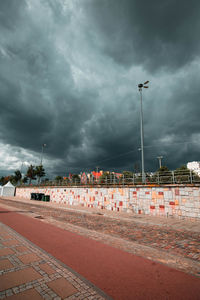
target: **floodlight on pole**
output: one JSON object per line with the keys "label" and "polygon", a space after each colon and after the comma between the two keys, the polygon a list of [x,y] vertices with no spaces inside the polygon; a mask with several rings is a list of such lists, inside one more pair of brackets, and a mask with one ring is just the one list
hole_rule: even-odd
{"label": "floodlight on pole", "polygon": [[40,165],[42,166],[43,155],[44,151],[44,147],[46,147],[46,144],[42,144],[41,157],[41,161]]}
{"label": "floodlight on pole", "polygon": [[144,165],[144,137],[143,120],[143,115],[142,98],[142,88],[147,88],[149,87],[145,85],[149,83],[149,81],[145,81],[147,82],[144,82],[144,84],[138,84],[138,86],[140,94],[140,125],[141,141],[141,154],[142,170],[142,183],[145,183],[146,181]]}
{"label": "floodlight on pole", "polygon": [[163,156],[158,156],[157,159],[158,157],[159,164],[159,168],[163,167],[162,166],[162,160]]}

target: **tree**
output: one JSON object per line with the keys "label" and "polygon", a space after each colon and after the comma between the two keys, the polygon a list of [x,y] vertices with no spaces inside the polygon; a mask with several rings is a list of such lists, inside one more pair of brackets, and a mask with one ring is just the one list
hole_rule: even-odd
{"label": "tree", "polygon": [[172,183],[173,179],[172,177],[172,173],[169,170],[167,166],[161,166],[158,170],[157,172],[159,177],[158,182],[161,183],[170,183],[168,184]]}
{"label": "tree", "polygon": [[20,171],[21,170],[16,170],[15,173],[14,177],[14,181],[15,181],[17,185],[18,183],[22,178],[22,175]]}
{"label": "tree", "polygon": [[178,183],[190,183],[190,175],[192,175],[195,173],[193,172],[192,172],[188,169],[187,168],[185,165],[182,165],[182,166],[176,169],[174,173],[175,177],[175,182]]}
{"label": "tree", "polygon": [[0,185],[4,185],[5,183],[5,177],[3,175],[0,179]]}
{"label": "tree", "polygon": [[157,171],[157,172],[161,173],[165,174],[163,173],[169,172],[169,170],[167,166],[161,166]]}
{"label": "tree", "polygon": [[128,184],[133,183],[133,174],[134,176],[133,172],[129,171],[123,171],[123,174],[120,179],[122,180],[119,180],[123,182],[122,183]]}
{"label": "tree", "polygon": [[28,178],[29,177],[25,176],[24,177],[22,180],[23,183],[27,183],[28,182]]}
{"label": "tree", "polygon": [[15,175],[10,175],[12,176],[8,176],[10,177],[9,180],[13,185],[17,185],[17,181]]}
{"label": "tree", "polygon": [[160,167],[152,177],[150,177],[149,181],[153,183],[163,184],[168,183],[172,183],[172,175],[167,166],[163,166],[161,167]]}
{"label": "tree", "polygon": [[100,183],[107,183],[108,175],[109,177],[109,172],[102,172],[104,173],[100,176],[99,181],[100,179]]}
{"label": "tree", "polygon": [[57,181],[62,181],[63,179],[63,177],[58,175],[59,176],[56,176],[54,180]]}
{"label": "tree", "polygon": [[44,178],[42,181],[43,184],[46,184],[50,181],[49,180],[48,178]]}
{"label": "tree", "polygon": [[56,181],[56,185],[61,185],[62,180],[63,182],[63,177],[58,175],[59,176],[56,176],[54,180]]}
{"label": "tree", "polygon": [[36,179],[35,174],[36,176],[36,171],[34,166],[32,165],[31,164],[28,168],[26,176],[27,177],[29,178],[29,184],[31,184],[31,181]]}
{"label": "tree", "polygon": [[80,176],[77,174],[73,174],[72,177],[72,182],[76,184],[76,183],[80,183]]}
{"label": "tree", "polygon": [[11,176],[4,176],[6,177],[1,177],[1,181],[2,185],[4,185],[11,180]]}
{"label": "tree", "polygon": [[38,181],[38,185],[40,183],[40,179],[45,176],[45,171],[42,165],[38,165],[40,166],[36,166],[35,173],[36,177],[37,175]]}

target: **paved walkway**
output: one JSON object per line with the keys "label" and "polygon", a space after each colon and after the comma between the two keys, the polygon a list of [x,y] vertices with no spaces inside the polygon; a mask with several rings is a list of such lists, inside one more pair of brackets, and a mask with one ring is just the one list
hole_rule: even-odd
{"label": "paved walkway", "polygon": [[53,257],[17,233],[9,227],[1,223],[0,224],[0,299],[8,298],[8,300],[35,299],[86,299],[107,299],[101,291],[93,286],[87,281],[64,264],[62,264]]}
{"label": "paved walkway", "polygon": [[45,222],[50,223],[69,231],[94,239],[130,253],[145,257],[172,267],[200,277],[200,221],[188,220],[181,219],[130,214],[126,213],[122,213],[83,207],[62,205],[54,203],[43,202],[26,199],[13,198],[11,199],[0,199],[0,204],[12,210],[19,210],[24,214],[41,219]]}
{"label": "paved walkway", "polygon": [[[129,300],[136,299],[193,299],[199,299],[200,289],[200,279],[176,270],[140,257],[131,254],[79,235],[43,222],[38,219],[31,218],[13,211],[7,210],[0,208],[0,221],[16,231],[69,267],[97,286],[113,299]],[[25,288],[38,293],[40,298],[45,296],[48,299],[56,298],[59,293],[59,289],[64,290],[70,290],[74,292],[73,297],[68,299],[99,299],[98,292],[93,288],[88,288],[88,284],[81,280],[79,281],[72,277],[74,273],[61,266],[56,265],[57,261],[54,260],[45,253],[41,252],[30,243],[30,247],[26,244],[22,245],[30,250],[24,253],[16,250],[19,236],[13,236],[14,233],[8,229],[10,233],[2,232],[3,244],[1,248],[14,251],[13,256],[17,258],[15,266],[14,263],[15,259],[12,260],[5,256],[0,260],[10,268],[12,263],[16,268],[18,264],[24,264],[22,269],[16,270],[10,269],[1,275],[0,284],[6,284],[1,289],[7,290],[7,292],[13,293],[12,286],[6,286],[7,282],[11,285],[12,281],[20,278],[17,273],[8,280],[5,276],[9,276],[13,271],[18,272],[28,272],[20,276],[29,281],[24,283],[17,282],[18,287],[22,284],[43,282],[42,289],[37,291],[38,286],[32,286]],[[96,295],[86,295],[82,298],[80,292],[81,281],[83,284],[83,289],[90,290]],[[48,274],[49,268],[62,271],[56,272],[59,278],[53,276],[55,274]],[[60,281],[60,286],[56,291],[57,283],[58,278]],[[46,268],[41,268],[42,263]],[[60,295],[63,300],[65,295]],[[1,297],[5,297],[5,292]]]}

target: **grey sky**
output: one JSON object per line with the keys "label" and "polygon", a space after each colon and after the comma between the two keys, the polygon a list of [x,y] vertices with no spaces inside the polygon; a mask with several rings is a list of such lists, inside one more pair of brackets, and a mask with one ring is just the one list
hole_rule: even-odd
{"label": "grey sky", "polygon": [[134,165],[140,164],[139,93],[137,87],[138,83],[150,80],[149,89],[144,91],[144,103],[145,169],[154,171],[158,166],[157,155],[164,155],[164,164],[173,169],[192,160],[199,160],[200,138],[199,116],[200,112],[199,100],[200,96],[200,1],[167,1],[110,0],[0,0],[0,7],[0,171],[0,175],[7,174],[23,165],[23,172],[29,163],[39,164],[42,143],[46,143],[44,164],[49,176],[94,169],[97,165],[104,170],[110,169],[117,170],[133,169]]}

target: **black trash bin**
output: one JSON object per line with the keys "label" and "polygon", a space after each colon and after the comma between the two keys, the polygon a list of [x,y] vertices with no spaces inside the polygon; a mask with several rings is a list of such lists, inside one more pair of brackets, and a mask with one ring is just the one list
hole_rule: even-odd
{"label": "black trash bin", "polygon": [[38,200],[41,201],[42,201],[44,194],[45,193],[38,193]]}
{"label": "black trash bin", "polygon": [[50,202],[50,195],[45,195],[45,200],[46,202]]}
{"label": "black trash bin", "polygon": [[31,200],[35,200],[35,193],[31,193]]}
{"label": "black trash bin", "polygon": [[35,193],[35,200],[39,200],[39,193]]}

